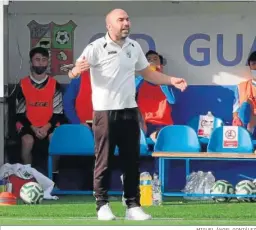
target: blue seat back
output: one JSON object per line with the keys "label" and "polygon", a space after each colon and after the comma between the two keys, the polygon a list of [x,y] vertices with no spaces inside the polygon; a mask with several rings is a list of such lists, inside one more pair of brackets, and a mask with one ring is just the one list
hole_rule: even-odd
{"label": "blue seat back", "polygon": [[[198,131],[200,116],[196,116],[194,117],[190,120],[189,121],[187,124],[189,126],[194,129],[197,134]],[[219,127],[223,126],[223,122],[222,119],[215,117],[214,118],[214,126],[213,124],[214,129],[213,130]]]}
{"label": "blue seat back", "polygon": [[201,150],[200,144],[196,133],[191,127],[182,125],[175,125],[171,126],[167,126],[161,129],[158,135],[156,143],[154,147],[154,151],[157,152],[200,152]]}
{"label": "blue seat back", "polygon": [[54,130],[50,143],[49,148],[49,154],[52,155],[94,155],[94,141],[93,134],[90,128],[84,125],[65,124],[58,127]]}
{"label": "blue seat back", "polygon": [[223,145],[223,127],[219,127],[214,130],[209,141],[207,148],[207,152],[213,152],[232,153],[252,153],[253,151],[253,146],[252,139],[250,134],[246,129],[242,127],[238,127],[238,147],[236,148],[224,148]]}

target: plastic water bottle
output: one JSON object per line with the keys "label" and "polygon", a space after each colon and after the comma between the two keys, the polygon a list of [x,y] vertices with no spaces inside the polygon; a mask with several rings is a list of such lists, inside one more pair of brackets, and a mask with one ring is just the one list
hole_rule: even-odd
{"label": "plastic water bottle", "polygon": [[[200,172],[199,182],[198,186],[197,193],[206,194],[210,194],[210,190],[212,187],[215,181],[215,177],[213,176],[212,172],[208,171],[210,172]],[[201,199],[204,200],[212,199],[208,196],[203,196],[199,198]]]}
{"label": "plastic water bottle", "polygon": [[[126,206],[126,199],[124,197],[124,193],[123,191],[122,198],[122,202],[123,206]],[[120,176],[120,178],[123,186],[123,175]]]}
{"label": "plastic water bottle", "polygon": [[214,117],[211,111],[208,111],[207,114],[208,117]]}
{"label": "plastic water bottle", "polygon": [[197,176],[197,178],[194,185],[195,189],[195,193],[199,193],[202,194],[204,190],[203,188],[204,186],[204,176],[205,176],[203,171],[198,171]]}
{"label": "plastic water bottle", "polygon": [[[191,174],[187,176],[186,180],[186,184],[184,190],[181,191],[185,193],[187,194],[191,194],[194,193],[196,180],[197,180],[197,174],[196,172],[192,172]],[[187,199],[192,200],[193,198],[189,196],[186,196],[183,198]]]}
{"label": "plastic water bottle", "polygon": [[152,182],[152,178],[149,172],[144,172],[140,174],[140,195],[141,193],[140,200],[141,206],[151,206],[153,203],[153,199]]}
{"label": "plastic water bottle", "polygon": [[205,137],[209,138],[210,137],[213,130],[214,122],[214,117],[211,111],[208,111],[206,117],[206,123],[207,121],[206,125],[207,124],[204,128]]}
{"label": "plastic water bottle", "polygon": [[203,171],[200,171],[196,172],[192,172],[187,178],[185,189],[182,191],[188,194],[191,194],[191,196],[185,196],[184,198],[188,200],[197,200],[200,198],[198,197],[193,196],[193,194],[198,193],[203,193],[204,183],[204,175],[205,175]]}
{"label": "plastic water bottle", "polygon": [[159,178],[157,174],[154,174],[153,177],[152,187],[153,191],[153,204],[154,206],[158,206],[162,204],[162,200],[161,185]]}
{"label": "plastic water bottle", "polygon": [[[207,115],[208,120],[207,118],[209,124],[209,122],[214,122],[214,117],[211,111],[208,111],[206,117]],[[212,123],[210,127],[209,125],[209,127],[213,128],[213,124]]]}
{"label": "plastic water bottle", "polygon": [[190,192],[193,191],[193,186],[192,186],[196,179],[197,175],[197,174],[196,172],[192,172],[191,174],[187,176],[186,186],[185,188],[186,192]]}
{"label": "plastic water bottle", "polygon": [[[208,171],[205,176],[204,181],[205,179],[205,184],[204,193],[206,194],[210,194],[210,191],[215,182],[215,178],[213,174],[211,173],[213,172]],[[205,197],[208,199],[210,199],[210,197]]]}

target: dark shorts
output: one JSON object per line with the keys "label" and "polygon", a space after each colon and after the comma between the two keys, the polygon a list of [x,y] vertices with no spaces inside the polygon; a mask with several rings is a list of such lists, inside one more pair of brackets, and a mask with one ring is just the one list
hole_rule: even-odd
{"label": "dark shorts", "polygon": [[[31,127],[23,127],[19,133],[18,135],[21,137],[22,137],[27,134],[31,135],[31,137],[32,135],[34,139],[38,139],[35,134],[33,130],[32,131]],[[47,135],[44,139],[48,139],[49,135],[53,132],[55,127],[53,127],[48,130],[48,134]]]}

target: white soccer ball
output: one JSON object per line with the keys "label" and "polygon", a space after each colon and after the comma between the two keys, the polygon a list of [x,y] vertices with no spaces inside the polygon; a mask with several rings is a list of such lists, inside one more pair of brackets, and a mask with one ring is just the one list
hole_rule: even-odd
{"label": "white soccer ball", "polygon": [[23,203],[30,204],[40,204],[42,201],[44,196],[44,192],[42,188],[38,183],[34,182],[28,182],[21,187],[20,192],[20,198],[25,202]]}
{"label": "white soccer ball", "polygon": [[[224,194],[222,195],[230,194],[234,194],[234,189],[232,185],[228,181],[224,180],[219,180],[215,182],[210,191],[211,194]],[[223,196],[219,197],[219,196],[217,197],[213,197],[214,200],[218,202],[226,202],[232,199],[230,198],[232,197],[227,197]]]}
{"label": "white soccer ball", "polygon": [[[252,181],[248,180],[242,180],[237,184],[235,188],[237,196],[238,195],[256,195],[256,186]],[[256,198],[237,197],[237,198],[239,201],[243,201],[247,202],[254,201],[256,200]]]}
{"label": "white soccer ball", "polygon": [[60,30],[62,31],[58,31],[56,35],[56,42],[62,45],[67,44],[70,39],[69,33],[66,31]]}

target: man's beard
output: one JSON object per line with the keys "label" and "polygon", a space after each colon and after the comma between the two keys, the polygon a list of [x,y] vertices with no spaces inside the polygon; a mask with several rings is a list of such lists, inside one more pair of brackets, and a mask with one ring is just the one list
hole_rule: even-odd
{"label": "man's beard", "polygon": [[121,34],[121,39],[123,39],[123,40],[129,36],[130,32],[130,30],[128,29],[124,29],[128,31],[129,32],[124,32],[122,29]]}

